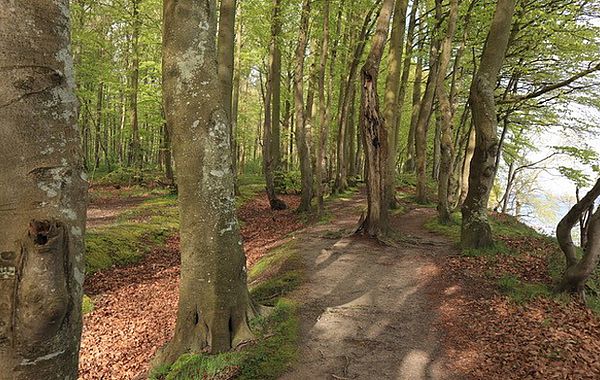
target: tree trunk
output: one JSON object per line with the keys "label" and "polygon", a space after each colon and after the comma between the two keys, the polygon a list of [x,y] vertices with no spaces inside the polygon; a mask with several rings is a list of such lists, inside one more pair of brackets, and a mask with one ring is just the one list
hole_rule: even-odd
{"label": "tree trunk", "polygon": [[592,207],[593,209],[595,201],[600,195],[600,180],[598,180],[593,188],[578,202],[571,209],[563,218],[559,223],[556,230],[557,239],[566,259],[567,267],[562,279],[557,288],[557,291],[577,293],[584,295],[585,285],[590,276],[595,270],[600,259],[600,207],[593,213],[589,220],[587,235],[587,242],[582,259],[577,259],[576,247],[572,239],[571,232],[575,224],[579,222],[582,214]]}
{"label": "tree trunk", "polygon": [[[180,203],[181,225],[181,274],[177,322],[173,339],[159,353],[154,364],[171,364],[183,353],[220,352],[227,351],[253,338],[248,323],[252,310],[247,285],[245,260],[235,207],[229,120],[222,99],[222,91],[217,73],[215,41],[216,31],[216,4],[214,0],[203,2],[191,0],[165,0],[164,5],[163,66],[164,99],[167,122],[172,134]],[[192,104],[188,99],[196,99]]]}
{"label": "tree trunk", "polygon": [[295,55],[294,88],[294,95],[296,115],[296,140],[300,162],[302,191],[301,192],[301,202],[298,208],[298,212],[310,212],[313,195],[313,177],[310,148],[305,120],[304,97],[303,85],[304,81],[304,70],[305,52],[307,44],[310,13],[312,0],[304,0],[302,10],[299,35]]}
{"label": "tree trunk", "polygon": [[139,4],[140,0],[133,0],[132,21],[133,25],[132,48],[132,61],[130,79],[129,99],[130,119],[132,131],[132,135],[130,157],[130,164],[135,167],[141,168],[143,164],[142,159],[142,152],[140,142],[138,107],[139,77],[140,56],[139,51],[139,41],[141,25],[141,21],[139,13]]}
{"label": "tree trunk", "polygon": [[94,152],[94,168],[97,169],[100,164],[100,155],[101,137],[101,133],[103,102],[103,96],[104,84],[101,80],[98,85],[97,97],[96,110],[95,133]]}
{"label": "tree trunk", "polygon": [[272,112],[271,155],[273,162],[273,166],[274,170],[281,170],[281,71],[282,61],[280,44],[281,46],[281,0],[273,0],[273,6],[271,32],[271,53],[272,59],[270,67],[270,77],[272,88]]}
{"label": "tree trunk", "polygon": [[233,84],[234,62],[235,30],[236,8],[236,0],[220,0],[218,38],[218,74],[223,94],[223,104],[229,120],[232,120],[232,98]]}
{"label": "tree trunk", "polygon": [[396,174],[396,160],[397,156],[396,145],[396,131],[401,113],[397,109],[403,105],[398,102],[404,100],[399,98],[400,94],[401,74],[401,64],[403,56],[404,38],[408,0],[397,0],[395,6],[391,36],[388,62],[388,73],[384,101],[384,124],[388,137],[388,159],[386,177],[385,181],[386,185],[384,201],[384,207],[395,209],[397,205],[395,194]]}
{"label": "tree trunk", "polygon": [[0,69],[3,79],[0,83],[0,155],[2,162],[0,173],[0,213],[2,222],[0,232],[0,380],[77,379],[78,353],[82,323],[81,318],[82,287],[84,276],[84,241],[87,195],[87,184],[83,168],[81,144],[77,122],[77,103],[73,67],[70,48],[69,5],[68,0],[44,1],[20,1],[0,7]]}
{"label": "tree trunk", "polygon": [[[429,73],[426,88],[421,101],[419,112],[415,129],[415,151],[417,179],[416,200],[420,203],[427,203],[427,175],[426,171],[427,155],[427,133],[435,96],[438,68],[439,46],[440,42],[439,39],[434,37],[431,43],[429,58]],[[435,28],[433,34],[437,33],[438,28]],[[440,11],[436,7],[436,12]]]}
{"label": "tree trunk", "polygon": [[408,136],[407,147],[407,157],[404,168],[404,173],[413,173],[416,168],[416,156],[415,152],[416,146],[416,129],[418,121],[421,104],[422,71],[423,60],[420,54],[418,55],[415,70],[412,101],[412,106],[411,119]]}
{"label": "tree trunk", "polygon": [[449,191],[450,178],[453,166],[454,155],[453,134],[453,125],[454,110],[444,82],[452,51],[452,41],[455,33],[458,14],[458,0],[450,0],[450,9],[446,34],[442,42],[440,55],[439,66],[437,81],[437,96],[440,110],[441,118],[440,155],[440,173],[438,181],[438,204],[437,209],[440,222],[446,224],[450,222]]}
{"label": "tree trunk", "polygon": [[365,64],[361,70],[362,88],[361,97],[360,120],[367,171],[367,188],[368,208],[366,217],[357,231],[373,237],[381,237],[387,232],[388,214],[388,206],[385,201],[388,143],[387,131],[384,124],[384,119],[380,113],[377,86],[380,65],[388,33],[390,21],[394,5],[394,0],[384,0],[379,16],[369,55]]}
{"label": "tree trunk", "polygon": [[317,143],[317,153],[315,170],[316,182],[316,194],[318,202],[318,212],[322,213],[324,205],[324,196],[323,175],[325,168],[325,152],[327,148],[327,138],[329,125],[327,124],[329,117],[329,105],[325,97],[326,83],[325,79],[329,49],[329,16],[330,12],[329,1],[323,2],[323,38],[321,48],[321,53],[318,77],[318,105],[319,125],[318,123],[319,137]]}
{"label": "tree trunk", "polygon": [[479,248],[493,245],[493,238],[487,215],[487,208],[491,189],[493,185],[495,168],[495,160],[498,146],[496,106],[494,96],[494,91],[499,73],[503,63],[508,45],[515,5],[516,0],[499,0],[497,6],[482,56],[480,67],[473,80],[469,101],[471,107],[476,134],[476,143],[473,158],[471,162],[469,181],[469,189],[462,210],[461,245],[466,248]]}
{"label": "tree trunk", "polygon": [[366,16],[363,23],[352,58],[351,64],[350,64],[348,77],[342,95],[342,101],[340,105],[339,118],[339,130],[337,143],[337,158],[336,175],[334,189],[337,192],[342,192],[348,187],[347,180],[348,169],[346,165],[348,160],[345,155],[346,151],[346,131],[348,127],[348,121],[351,105],[354,98],[351,95],[351,87],[354,86],[359,64],[364,51],[372,15],[376,8],[376,3]]}
{"label": "tree trunk", "polygon": [[283,210],[287,208],[287,205],[280,199],[276,195],[274,179],[274,164],[271,149],[272,130],[271,126],[272,122],[271,106],[272,92],[272,84],[270,75],[267,79],[264,101],[265,106],[264,111],[264,121],[262,147],[263,171],[265,178],[267,196],[272,210]]}

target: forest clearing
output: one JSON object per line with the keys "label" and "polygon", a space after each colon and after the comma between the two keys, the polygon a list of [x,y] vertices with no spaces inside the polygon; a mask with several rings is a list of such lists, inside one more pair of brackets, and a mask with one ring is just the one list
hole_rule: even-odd
{"label": "forest clearing", "polygon": [[149,380],[462,379],[600,379],[600,2],[593,0],[11,0],[0,2],[0,220],[0,380]]}

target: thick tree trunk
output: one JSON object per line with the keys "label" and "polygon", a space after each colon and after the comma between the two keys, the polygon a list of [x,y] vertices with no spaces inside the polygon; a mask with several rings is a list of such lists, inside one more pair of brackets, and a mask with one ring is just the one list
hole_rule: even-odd
{"label": "thick tree trunk", "polygon": [[373,39],[370,52],[366,62],[361,71],[362,86],[360,116],[363,144],[365,151],[367,176],[366,180],[367,186],[368,209],[367,215],[357,231],[373,237],[382,237],[387,231],[388,225],[388,206],[385,201],[388,143],[387,131],[384,124],[384,120],[380,112],[377,85],[380,65],[388,33],[390,21],[394,5],[394,0],[384,0],[377,22],[377,26]]}
{"label": "thick tree trunk", "polygon": [[84,244],[86,197],[87,184],[85,178],[77,119],[77,103],[72,59],[70,49],[69,4],[67,0],[46,1],[18,0],[0,7],[0,70],[2,77],[0,84],[0,155],[2,162],[0,173],[0,298],[0,380],[77,379],[78,355],[81,330],[81,307],[84,272]]}
{"label": "thick tree trunk", "polygon": [[440,55],[439,66],[437,81],[437,96],[440,110],[441,118],[440,155],[440,168],[438,182],[438,202],[437,209],[440,222],[445,224],[450,222],[449,189],[450,179],[452,171],[454,156],[453,133],[453,124],[454,110],[444,82],[452,51],[452,41],[455,33],[458,14],[458,0],[450,0],[450,8],[446,34],[442,42]]}
{"label": "thick tree trunk", "polygon": [[473,120],[476,131],[476,143],[473,158],[471,162],[469,181],[469,189],[462,210],[461,245],[466,248],[479,248],[493,245],[493,238],[487,215],[487,208],[491,189],[493,185],[495,169],[495,160],[498,146],[496,106],[494,96],[494,91],[499,73],[503,63],[508,45],[515,5],[516,0],[499,0],[497,6],[482,56],[480,67],[473,80],[469,101],[472,110]]}
{"label": "thick tree trunk", "polygon": [[183,353],[220,352],[227,351],[253,338],[248,323],[252,309],[246,282],[246,266],[238,222],[236,218],[229,122],[222,99],[222,90],[217,74],[215,45],[216,27],[216,4],[214,0],[199,2],[192,0],[165,0],[164,5],[163,58],[163,82],[166,116],[172,135],[180,202],[181,224],[181,276],[177,322],[174,337],[160,352],[155,361],[156,365],[172,363]]}
{"label": "thick tree trunk", "polygon": [[401,66],[403,51],[407,8],[408,6],[408,0],[397,0],[395,6],[390,43],[390,48],[388,62],[388,73],[384,101],[384,124],[387,131],[388,139],[388,159],[386,177],[386,185],[384,201],[385,207],[395,209],[397,205],[395,194],[396,174],[396,162],[397,154],[396,147],[397,143],[396,139],[398,123],[401,113],[397,110],[402,108],[400,96],[401,74]]}
{"label": "thick tree trunk", "polygon": [[302,191],[301,194],[301,202],[298,208],[298,212],[310,212],[313,195],[313,177],[310,148],[305,120],[305,114],[303,94],[304,70],[305,52],[307,44],[310,13],[312,0],[304,0],[302,8],[302,14],[300,24],[300,30],[295,55],[294,88],[294,95],[296,115],[296,140],[300,162]]}

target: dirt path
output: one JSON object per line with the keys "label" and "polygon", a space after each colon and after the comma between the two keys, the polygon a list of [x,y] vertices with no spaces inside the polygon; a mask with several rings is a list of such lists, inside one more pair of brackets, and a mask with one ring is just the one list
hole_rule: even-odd
{"label": "dirt path", "polygon": [[444,290],[436,279],[440,272],[435,257],[455,252],[448,241],[425,230],[422,225],[435,214],[435,209],[415,209],[393,220],[393,226],[405,236],[399,247],[387,247],[360,237],[348,236],[332,240],[325,237],[334,236],[339,230],[349,234],[355,226],[364,203],[360,196],[332,208],[331,212],[335,214],[335,222],[326,226],[318,226],[307,229],[300,239],[300,250],[304,252],[309,279],[293,296],[301,304],[301,343],[299,361],[292,370],[280,379],[458,379],[449,373],[443,359],[442,334],[436,328],[438,301],[436,295]]}

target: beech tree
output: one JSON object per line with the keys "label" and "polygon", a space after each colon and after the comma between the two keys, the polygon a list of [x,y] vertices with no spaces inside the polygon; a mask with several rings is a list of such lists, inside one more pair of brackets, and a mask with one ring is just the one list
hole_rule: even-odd
{"label": "beech tree", "polygon": [[253,338],[248,323],[252,309],[246,282],[246,268],[238,222],[236,218],[230,140],[230,123],[223,100],[217,69],[215,45],[216,27],[216,1],[199,2],[192,0],[166,0],[164,4],[163,87],[167,123],[171,131],[179,192],[181,220],[181,272],[180,295],[175,333],[173,339],[161,350],[156,359],[156,363],[173,363],[182,353],[220,352],[229,350]]}
{"label": "beech tree", "polygon": [[79,343],[82,325],[81,312],[84,265],[83,259],[87,184],[84,173],[77,119],[77,103],[70,43],[70,26],[69,1],[63,0],[46,2],[17,0],[0,7],[0,67],[3,79],[0,83],[0,128],[2,168],[0,172],[0,212],[3,222],[0,228],[0,380],[58,379],[77,379]]}
{"label": "beech tree", "polygon": [[480,67],[473,79],[469,100],[473,116],[473,120],[476,132],[476,142],[470,168],[468,192],[462,210],[461,243],[463,247],[472,248],[479,248],[493,245],[493,236],[487,217],[487,209],[491,189],[493,185],[495,170],[495,163],[498,145],[496,106],[494,91],[499,72],[502,66],[508,45],[511,29],[516,0],[499,0],[496,9],[482,55]]}

